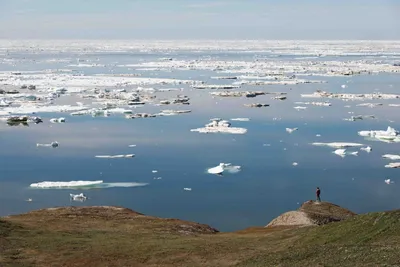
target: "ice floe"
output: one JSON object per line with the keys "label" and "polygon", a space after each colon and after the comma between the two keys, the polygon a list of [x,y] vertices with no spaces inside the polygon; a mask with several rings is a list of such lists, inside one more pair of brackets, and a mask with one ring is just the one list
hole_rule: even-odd
{"label": "ice floe", "polygon": [[99,158],[105,158],[109,159],[122,158],[131,158],[135,157],[135,154],[123,154],[119,155],[97,155],[94,157]]}
{"label": "ice floe", "polygon": [[382,155],[382,158],[384,158],[392,160],[400,160],[400,155],[390,154],[389,154]]}
{"label": "ice floe", "polygon": [[395,142],[400,140],[400,132],[389,126],[388,126],[387,130],[376,130],[364,131],[360,131],[359,130],[358,135],[365,137],[370,137],[380,141],[384,141]]}
{"label": "ice floe", "polygon": [[332,106],[332,103],[328,102],[295,102],[295,104],[300,105],[307,105],[322,106]]}
{"label": "ice floe", "polygon": [[183,188],[184,191],[192,191],[192,188]]}
{"label": "ice floe", "polygon": [[340,149],[340,148],[357,147],[363,146],[364,145],[359,143],[341,142],[335,142],[325,143],[319,142],[315,142],[311,144],[315,146],[326,146]]}
{"label": "ice floe", "polygon": [[229,121],[220,119],[218,118],[214,118],[216,119],[211,119],[211,123],[206,124],[204,128],[191,129],[190,131],[194,132],[205,133],[221,133],[240,134],[245,134],[248,130],[244,128],[235,127],[231,127],[231,123]]}
{"label": "ice floe", "polygon": [[231,121],[238,121],[247,122],[251,120],[248,118],[232,118]]}
{"label": "ice floe", "polygon": [[307,109],[307,107],[301,106],[298,106],[294,107],[294,109],[299,110],[303,110]]}
{"label": "ice floe", "polygon": [[360,148],[361,151],[366,151],[364,152],[370,153],[372,150],[373,149],[369,146],[365,147]]}
{"label": "ice floe", "polygon": [[360,131],[359,130],[358,135],[363,136],[396,136],[400,134],[400,132],[389,126],[388,126],[387,130],[378,130]]}
{"label": "ice floe", "polygon": [[384,166],[387,168],[400,168],[400,162],[393,162],[395,163],[390,163]]}
{"label": "ice floe", "polygon": [[195,89],[220,89],[218,90],[225,89],[235,89],[240,88],[240,86],[232,85],[207,85],[204,84],[200,85],[193,85],[192,87]]}
{"label": "ice floe", "polygon": [[59,147],[59,143],[56,141],[52,142],[48,144],[44,144],[38,143],[35,145],[38,147],[50,147],[55,148]]}
{"label": "ice floe", "polygon": [[378,93],[362,94],[340,93],[332,93],[324,91],[318,90],[320,91],[317,91],[312,94],[301,94],[301,97],[306,98],[336,98],[344,100],[360,100],[371,99],[369,100],[376,99],[396,99],[400,98],[400,95],[396,94],[388,94]]}

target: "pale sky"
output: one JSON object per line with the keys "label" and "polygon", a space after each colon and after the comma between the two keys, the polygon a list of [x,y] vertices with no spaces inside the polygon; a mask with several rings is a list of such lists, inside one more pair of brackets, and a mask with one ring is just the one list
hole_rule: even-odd
{"label": "pale sky", "polygon": [[32,39],[83,39],[87,38],[98,39],[319,39],[393,39],[400,40],[400,0],[0,0],[0,39],[27,38]]}

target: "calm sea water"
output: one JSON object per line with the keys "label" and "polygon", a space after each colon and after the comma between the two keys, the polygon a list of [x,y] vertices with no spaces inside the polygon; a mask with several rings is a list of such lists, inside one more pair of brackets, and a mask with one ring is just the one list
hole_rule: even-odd
{"label": "calm sea water", "polygon": [[[129,120],[117,115],[106,118],[93,118],[89,116],[73,117],[68,114],[37,114],[44,119],[44,123],[27,127],[9,127],[4,123],[0,123],[0,216],[25,212],[36,209],[58,206],[105,205],[123,206],[149,215],[178,218],[208,224],[223,231],[231,231],[253,226],[262,226],[281,213],[298,208],[303,202],[314,198],[315,187],[319,186],[322,190],[322,199],[338,204],[360,213],[400,208],[399,170],[383,168],[389,162],[381,157],[385,153],[400,154],[400,145],[368,141],[357,135],[357,131],[386,129],[389,125],[399,130],[399,108],[387,107],[386,103],[398,103],[398,101],[384,101],[385,106],[376,108],[355,107],[360,102],[346,102],[332,99],[333,107],[308,106],[306,110],[298,111],[293,109],[295,101],[313,101],[300,98],[300,93],[310,93],[318,89],[336,92],[356,92],[369,93],[374,91],[400,93],[400,75],[379,75],[348,77],[322,77],[329,83],[288,86],[269,86],[261,87],[243,86],[242,90],[260,90],[288,92],[288,100],[280,101],[270,99],[271,95],[261,96],[254,99],[236,98],[211,98],[208,91],[193,90],[186,86],[183,93],[191,97],[191,105],[182,107],[192,109],[192,114],[148,119]],[[128,182],[149,183],[143,187],[120,187],[84,190],[30,189],[29,184],[44,181],[69,181],[73,180],[103,180],[107,182]],[[75,58],[79,55],[47,55],[43,53],[38,55],[13,54],[13,58],[20,57],[21,61],[14,66],[1,64],[0,71],[67,68],[68,63],[40,63],[43,59],[58,58]],[[252,121],[246,122],[233,121],[234,126],[247,128],[249,133],[242,135],[190,133],[190,129],[201,127],[213,117],[228,119],[238,117],[248,117]],[[369,145],[374,149],[371,153],[360,151],[358,157],[350,156],[343,158],[333,154],[331,148],[310,146],[311,142],[331,142],[335,141],[358,142]],[[101,64],[123,64],[155,60],[164,54],[98,54],[81,56]],[[187,71],[161,72],[141,71],[143,77],[157,77],[204,80],[214,84],[224,84],[231,81],[209,80],[216,73],[209,71]],[[207,175],[206,169],[218,165],[222,161],[242,166],[242,172],[220,176]],[[246,53],[221,53],[213,52],[212,56],[225,60],[252,60],[256,54]],[[350,122],[342,120],[351,116],[350,111],[356,114],[375,115],[379,119]],[[98,159],[93,156],[100,154],[131,154],[137,154],[133,159]],[[195,59],[208,55],[187,52],[169,55],[179,59]],[[90,198],[85,203],[70,202],[69,193],[78,194],[83,192]],[[110,73],[110,66],[102,68],[81,68],[85,74]],[[37,148],[35,143],[48,143],[56,140],[61,144],[57,149]],[[251,102],[270,103],[270,107],[257,109],[247,108],[242,104]],[[47,121],[54,116],[66,116],[66,124],[51,124]],[[147,104],[137,112],[156,112],[161,109]],[[115,68],[113,73],[130,73],[129,68]],[[288,135],[286,127],[299,127],[298,131]],[[388,177],[396,183],[389,185],[383,183]],[[175,96],[177,92],[161,93],[162,96]],[[59,101],[67,102],[75,100],[67,97]],[[345,90],[339,86],[345,83],[349,85]],[[184,187],[190,187],[193,191],[183,191]],[[138,146],[129,148],[130,143]]]}

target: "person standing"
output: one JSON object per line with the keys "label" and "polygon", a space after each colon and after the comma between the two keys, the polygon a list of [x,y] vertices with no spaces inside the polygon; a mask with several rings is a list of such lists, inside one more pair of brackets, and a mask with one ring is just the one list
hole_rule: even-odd
{"label": "person standing", "polygon": [[320,195],[321,191],[319,187],[317,187],[316,192],[316,194],[317,202],[321,202]]}

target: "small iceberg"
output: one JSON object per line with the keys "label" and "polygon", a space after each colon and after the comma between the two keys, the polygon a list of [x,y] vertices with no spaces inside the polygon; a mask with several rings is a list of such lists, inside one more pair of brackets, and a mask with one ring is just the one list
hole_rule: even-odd
{"label": "small iceberg", "polygon": [[395,163],[390,163],[384,166],[387,168],[400,168],[400,162],[393,162]]}
{"label": "small iceberg", "polygon": [[124,155],[123,154],[119,155],[97,155],[94,157],[99,158],[106,158],[110,159],[121,158],[131,158],[135,157],[135,154],[128,154]]}
{"label": "small iceberg", "polygon": [[188,191],[192,191],[192,188],[183,188],[183,190]]}
{"label": "small iceberg", "polygon": [[385,179],[384,182],[389,185],[389,184],[393,184],[395,182],[390,180],[392,179]]}
{"label": "small iceberg", "polygon": [[360,131],[359,130],[358,135],[365,137],[372,137],[386,139],[395,139],[399,134],[400,136],[400,132],[389,126],[388,126],[387,130],[376,130],[364,131]]}
{"label": "small iceberg", "polygon": [[367,147],[363,148],[365,147],[363,147],[359,149],[368,153],[370,153],[372,150],[373,149],[369,146]]}
{"label": "small iceberg", "polygon": [[87,200],[87,197],[82,193],[78,194],[70,194],[70,198],[72,201],[83,202]]}
{"label": "small iceberg", "polygon": [[291,133],[298,130],[298,128],[286,128],[286,132]]}
{"label": "small iceberg", "polygon": [[206,171],[210,174],[212,174],[221,175],[223,172],[236,173],[241,171],[241,166],[235,166],[230,164],[232,163],[220,163],[218,166],[211,168]]}

